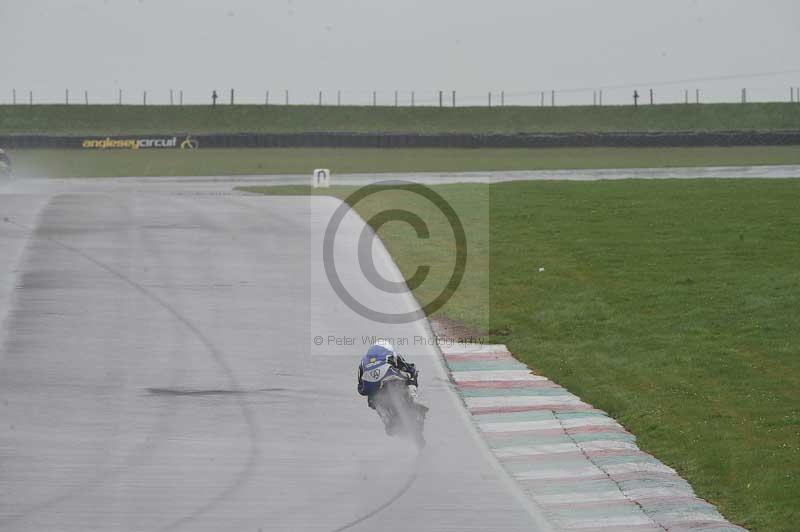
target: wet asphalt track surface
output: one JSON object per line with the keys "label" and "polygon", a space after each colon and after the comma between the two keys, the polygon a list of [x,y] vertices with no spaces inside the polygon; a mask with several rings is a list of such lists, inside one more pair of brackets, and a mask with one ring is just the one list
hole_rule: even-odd
{"label": "wet asphalt track surface", "polygon": [[[537,513],[487,454],[449,385],[434,347],[416,344],[404,350],[422,368],[422,397],[431,408],[426,429],[428,445],[419,455],[410,443],[386,438],[377,418],[355,393],[355,366],[364,347],[361,335],[431,338],[425,321],[389,326],[358,315],[341,303],[325,276],[320,253],[324,228],[338,203],[328,198],[273,198],[232,193],[232,185],[307,182],[304,176],[228,178],[29,179],[0,182],[0,530],[28,531],[281,530],[319,531],[364,530],[545,530]],[[519,179],[595,179],[629,177],[796,177],[800,168],[783,166],[736,169],[534,172],[357,176],[333,176],[334,182],[362,184],[379,180],[412,178],[426,183],[481,182]],[[363,223],[349,216],[337,234],[336,263],[350,291],[359,301],[391,311],[416,308],[405,295],[388,296],[370,285],[359,271],[354,247]],[[378,268],[386,277],[401,279],[384,249],[378,249]],[[328,344],[327,336],[356,339],[353,345]],[[322,346],[314,345],[314,336],[326,338]]]}
{"label": "wet asphalt track surface", "polygon": [[[419,454],[410,443],[385,437],[380,422],[355,392],[355,368],[363,348],[361,335],[431,338],[425,321],[388,326],[357,315],[341,303],[326,279],[320,255],[323,230],[338,202],[329,198],[275,198],[232,194],[228,183],[186,181],[18,180],[0,186],[0,530],[194,531],[541,530],[536,514],[485,451],[448,382],[434,347],[414,344],[404,352],[422,368],[421,396],[431,408],[426,429],[428,446]],[[385,310],[414,309],[414,303],[405,295],[388,296],[365,281],[356,263],[355,243],[363,225],[348,215],[337,235],[337,266],[356,299]],[[390,278],[401,279],[383,248],[377,251],[377,269]],[[328,344],[327,336],[356,338],[354,346]],[[320,347],[313,343],[315,335],[327,339]]]}

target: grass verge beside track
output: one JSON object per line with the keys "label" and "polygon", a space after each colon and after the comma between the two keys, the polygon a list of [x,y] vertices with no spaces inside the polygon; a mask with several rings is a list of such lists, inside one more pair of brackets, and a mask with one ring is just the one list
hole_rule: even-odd
{"label": "grass verge beside track", "polygon": [[222,105],[215,108],[210,106],[64,105],[0,105],[0,134],[34,134],[98,135],[164,133],[312,132],[318,131],[443,133],[447,132],[476,133],[700,130],[800,129],[800,105],[789,103],[752,103],[746,104],[658,105],[653,106],[513,107],[475,107],[441,108],[430,107],[304,106]]}
{"label": "grass verge beside track", "polygon": [[383,172],[443,172],[599,168],[626,168],[800,164],[800,147],[774,147],[633,148],[474,149],[366,149],[302,148],[168,150],[112,150],[108,151],[72,150],[16,150],[10,153],[17,175],[59,177],[218,175],[310,174],[314,168],[330,168],[334,174],[349,173],[372,173],[378,167]]}
{"label": "grass verge beside track", "polygon": [[[718,505],[725,516],[755,531],[794,531],[798,517],[797,495],[800,491],[800,273],[800,180],[643,180],[596,182],[522,182],[487,185],[451,185],[434,187],[458,212],[472,240],[469,247],[474,263],[490,270],[491,313],[487,322],[473,304],[488,289],[467,279],[441,313],[490,332],[490,340],[502,342],[529,365],[615,417],[638,436],[641,447],[675,468],[693,484],[698,494]],[[420,263],[452,267],[452,246],[437,245],[434,234],[452,238],[444,227],[431,226],[432,242],[423,245],[408,225],[389,223],[378,231],[404,274],[411,275]],[[419,198],[395,196],[376,194],[356,207],[365,219],[388,207],[418,211]],[[273,194],[309,194],[308,187],[249,187],[251,191]],[[475,203],[489,197],[490,229],[478,227],[473,213],[486,208]],[[414,293],[424,302],[442,287],[424,283]],[[324,193],[345,197],[353,188],[335,187]]]}

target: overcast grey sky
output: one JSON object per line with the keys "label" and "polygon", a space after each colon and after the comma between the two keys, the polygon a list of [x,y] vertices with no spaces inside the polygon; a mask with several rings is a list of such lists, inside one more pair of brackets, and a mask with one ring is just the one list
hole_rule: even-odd
{"label": "overcast grey sky", "polygon": [[206,101],[212,89],[222,92],[234,86],[241,101],[262,102],[268,88],[273,101],[283,101],[283,89],[289,89],[293,103],[316,101],[318,89],[325,91],[325,102],[332,103],[341,88],[345,103],[367,103],[376,89],[381,103],[393,101],[393,90],[416,91],[418,102],[432,103],[436,89],[458,90],[460,104],[484,104],[489,91],[506,90],[508,103],[539,103],[539,90],[589,88],[583,92],[561,92],[558,103],[592,102],[592,88],[607,87],[604,93],[606,103],[628,102],[634,85],[644,94],[649,83],[795,70],[786,74],[715,81],[690,81],[655,87],[657,100],[683,100],[685,89],[702,88],[704,101],[736,100],[746,86],[752,99],[789,99],[789,86],[800,86],[800,3],[795,0],[501,0],[489,1],[461,0],[0,0],[0,102],[9,103],[13,87],[21,100],[33,89],[36,100],[63,101],[66,87],[74,100],[82,100],[86,88],[92,101],[113,102],[122,88],[126,102],[140,101],[142,90],[148,90],[148,103],[168,103],[169,89],[184,89],[186,101]]}

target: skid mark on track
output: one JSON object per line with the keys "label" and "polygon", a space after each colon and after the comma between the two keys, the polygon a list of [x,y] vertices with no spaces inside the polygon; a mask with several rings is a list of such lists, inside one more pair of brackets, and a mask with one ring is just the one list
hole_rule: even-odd
{"label": "skid mark on track", "polygon": [[[51,237],[44,236],[43,238],[59,246],[80,256],[124,283],[137,292],[148,298],[165,310],[195,336],[206,349],[226,376],[233,390],[241,390],[232,368],[227,363],[222,352],[216,346],[203,332],[167,301],[137,282],[78,248]],[[231,496],[251,475],[258,460],[258,449],[256,443],[258,436],[258,431],[255,419],[249,407],[240,394],[235,394],[240,409],[248,430],[248,438],[250,442],[250,448],[246,462],[231,484],[221,491],[202,506],[191,513],[160,528],[160,531],[174,530],[192,521],[209,510],[217,504]],[[7,222],[33,233],[34,229],[8,218]]]}
{"label": "skid mark on track", "polygon": [[[160,532],[164,532],[181,528],[207,512],[218,504],[229,498],[247,481],[254,471],[259,459],[258,438],[258,427],[250,406],[246,401],[245,389],[241,387],[231,367],[227,364],[223,352],[196,326],[167,302],[143,286],[129,280],[133,287],[144,292],[172,314],[175,318],[186,326],[204,346],[226,376],[233,396],[241,412],[247,427],[250,448],[245,463],[230,485],[208,500],[192,512],[181,518],[177,519],[158,529]],[[218,230],[224,230],[205,214],[194,212],[189,225],[201,227],[207,227],[211,226]],[[169,198],[172,202],[180,206],[181,211],[186,211],[186,201],[181,198]]]}
{"label": "skid mark on track", "polygon": [[[373,509],[369,512],[339,527],[332,530],[331,532],[343,532],[357,526],[374,517],[390,507],[406,493],[408,492],[416,480],[418,476],[420,464],[420,455],[418,454],[415,460],[413,469],[399,489],[389,495],[384,503]],[[261,206],[255,205],[241,199],[229,198],[225,198],[225,201],[235,204],[239,207],[244,207],[257,212],[260,216],[264,214]],[[290,220],[282,219],[281,221],[288,224]],[[273,212],[270,216],[274,216]]]}
{"label": "skid mark on track", "polygon": [[414,468],[402,486],[397,491],[392,493],[383,504],[375,508],[368,513],[353,520],[348,523],[333,530],[330,532],[342,532],[352,528],[366,521],[387,509],[391,506],[405,494],[409,490],[416,480],[418,476],[420,464],[420,455],[418,454],[414,464]]}
{"label": "skid mark on track", "polygon": [[174,388],[147,388],[146,391],[150,394],[154,395],[175,396],[218,396],[244,394],[251,394],[277,392],[285,392],[290,390],[283,388],[265,388],[249,390],[245,389],[196,389]]}
{"label": "skid mark on track", "polygon": [[[101,474],[69,490],[65,493],[35,504],[23,510],[18,514],[0,521],[0,526],[8,526],[26,518],[32,514],[50,509],[116,478],[126,470],[136,464],[141,463],[148,455],[152,454],[159,445],[168,431],[176,410],[173,405],[168,405],[158,416],[158,420],[151,432],[141,444],[137,445],[127,457],[122,465],[111,468],[108,472]],[[15,226],[32,235],[37,235],[37,229],[13,221],[8,217],[4,217],[3,221]],[[62,196],[58,196],[54,198],[50,198],[42,212],[53,204],[53,200]],[[55,243],[51,237],[39,235],[40,239]],[[122,209],[127,211],[126,206],[120,205]],[[172,372],[177,376],[180,372]]]}

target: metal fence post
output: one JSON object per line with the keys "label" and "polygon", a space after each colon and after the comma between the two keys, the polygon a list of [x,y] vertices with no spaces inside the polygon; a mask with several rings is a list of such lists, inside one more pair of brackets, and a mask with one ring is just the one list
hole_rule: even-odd
{"label": "metal fence post", "polygon": [[234,105],[234,90],[232,87],[230,90],[230,105]]}
{"label": "metal fence post", "polygon": [[700,102],[700,90],[698,89],[696,89],[696,104],[699,104]]}
{"label": "metal fence post", "polygon": [[440,90],[439,93],[439,107],[442,108],[443,106],[443,91]]}
{"label": "metal fence post", "polygon": [[650,101],[650,105],[653,105],[654,103],[654,96],[653,89],[649,89]]}
{"label": "metal fence post", "polygon": [[12,89],[12,104],[15,105],[16,105],[16,89]]}
{"label": "metal fence post", "polygon": [[179,92],[179,105],[182,106],[183,106],[183,92],[182,88]]}
{"label": "metal fence post", "polygon": [[411,106],[414,107],[415,107],[415,91],[412,91],[411,94]]}
{"label": "metal fence post", "polygon": [[321,106],[322,106],[322,91],[319,91],[318,98],[318,105]]}
{"label": "metal fence post", "polygon": [[491,108],[492,106],[492,94],[490,91],[488,94],[488,107]]}
{"label": "metal fence post", "polygon": [[119,89],[118,92],[118,104],[121,105],[122,105],[122,89]]}
{"label": "metal fence post", "polygon": [[66,89],[65,92],[65,104],[68,105],[69,105],[69,89]]}
{"label": "metal fence post", "polygon": [[688,89],[685,89],[685,104],[688,104],[689,102],[689,96]]}
{"label": "metal fence post", "polygon": [[545,106],[545,95],[544,91],[540,91],[540,106],[543,107]]}
{"label": "metal fence post", "polygon": [[269,104],[269,90],[266,90],[265,93],[265,106],[268,106]]}
{"label": "metal fence post", "polygon": [[501,107],[504,107],[505,105],[505,95],[504,91],[501,91]]}
{"label": "metal fence post", "polygon": [[551,92],[551,106],[554,107],[555,105],[555,92],[553,89]]}
{"label": "metal fence post", "polygon": [[394,106],[397,107],[398,107],[398,92],[396,89],[394,92]]}
{"label": "metal fence post", "polygon": [[456,107],[456,92],[454,89],[452,92],[452,107]]}
{"label": "metal fence post", "polygon": [[32,105],[33,105],[33,90],[29,91],[29,104]]}
{"label": "metal fence post", "polygon": [[601,88],[599,91],[599,105],[602,106],[603,106],[603,91]]}
{"label": "metal fence post", "polygon": [[341,90],[337,90],[337,106],[341,106]]}
{"label": "metal fence post", "polygon": [[147,104],[147,90],[143,91],[143,105],[146,106]]}
{"label": "metal fence post", "polygon": [[86,90],[84,91],[85,101],[85,105],[89,106],[88,94],[88,90]]}
{"label": "metal fence post", "polygon": [[289,91],[287,88],[285,91],[285,105],[289,106]]}
{"label": "metal fence post", "polygon": [[372,102],[373,107],[376,107],[377,105],[377,91],[373,91],[373,95]]}
{"label": "metal fence post", "polygon": [[170,96],[170,104],[171,106],[174,105],[173,94],[173,89],[171,89],[169,90]]}
{"label": "metal fence post", "polygon": [[742,99],[742,103],[745,104],[746,102],[746,88],[742,88],[741,99]]}

